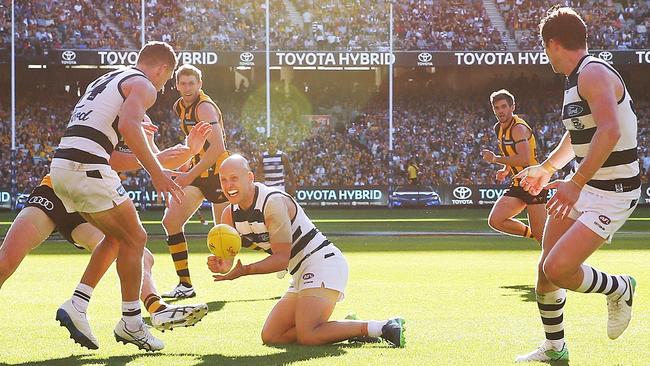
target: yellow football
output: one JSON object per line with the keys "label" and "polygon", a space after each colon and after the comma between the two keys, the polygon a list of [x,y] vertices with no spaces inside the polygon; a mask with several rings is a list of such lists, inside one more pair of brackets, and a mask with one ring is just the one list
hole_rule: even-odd
{"label": "yellow football", "polygon": [[240,235],[235,228],[225,224],[218,224],[210,230],[207,236],[207,244],[210,251],[214,255],[223,259],[232,259],[240,252],[242,243]]}

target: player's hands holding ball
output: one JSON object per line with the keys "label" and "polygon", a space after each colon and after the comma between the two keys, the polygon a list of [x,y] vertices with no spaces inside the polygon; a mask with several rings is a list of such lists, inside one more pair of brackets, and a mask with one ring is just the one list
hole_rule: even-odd
{"label": "player's hands holding ball", "polygon": [[233,259],[225,259],[218,257],[214,255],[210,255],[207,259],[207,265],[209,269],[212,273],[219,273],[223,274],[228,272],[232,267],[233,263]]}
{"label": "player's hands holding ball", "polygon": [[[218,281],[233,280],[248,274],[248,266],[242,264],[241,260],[238,260],[234,268],[224,275],[217,274],[213,275],[214,281]],[[232,266],[232,261],[231,264]]]}

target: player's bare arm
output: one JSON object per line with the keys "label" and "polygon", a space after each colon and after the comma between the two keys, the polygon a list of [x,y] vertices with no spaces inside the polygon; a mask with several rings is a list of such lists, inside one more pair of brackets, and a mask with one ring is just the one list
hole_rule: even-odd
{"label": "player's bare arm", "polygon": [[[186,140],[186,144],[177,144],[160,152],[153,139],[153,134],[150,134],[150,130],[145,129],[149,145],[162,166],[167,169],[177,169],[188,161],[201,150],[212,127],[208,123],[200,122],[190,132]],[[137,170],[143,167],[133,153],[113,151],[110,160],[110,165],[114,170],[123,172]]]}
{"label": "player's bare arm", "polygon": [[289,263],[291,248],[291,234],[290,209],[293,204],[289,202],[289,199],[283,196],[278,195],[270,198],[265,209],[265,223],[269,231],[272,254],[262,260],[244,266],[239,260],[233,269],[225,275],[213,275],[215,281],[229,280],[233,280],[242,276],[247,275],[273,273],[286,269]]}
{"label": "player's bare arm", "polygon": [[516,154],[509,156],[502,156],[494,154],[491,150],[483,150],[482,153],[483,159],[490,163],[495,163],[510,166],[526,166],[530,164],[530,146],[528,140],[532,132],[523,125],[518,124],[512,127],[512,136],[515,142]]}
{"label": "player's bare arm", "polygon": [[521,178],[521,184],[522,188],[533,195],[537,195],[543,190],[550,180],[553,174],[559,169],[563,167],[572,160],[575,156],[571,143],[570,134],[566,131],[557,147],[551,152],[546,160],[541,164],[528,167],[515,176],[515,178]]}
{"label": "player's bare arm", "polygon": [[141,124],[144,119],[145,111],[153,105],[156,99],[157,93],[154,86],[147,80],[142,78],[133,78],[122,83],[122,89],[125,96],[125,100],[118,114],[119,120],[118,128],[126,143],[150,175],[152,179],[152,182],[158,192],[164,196],[169,192],[174,199],[180,200],[181,192],[177,184],[173,182],[169,175],[172,172],[164,170],[148,145]]}
{"label": "player's bare arm", "polygon": [[586,66],[580,74],[578,81],[579,92],[586,100],[592,112],[596,126],[596,131],[592,139],[590,147],[579,168],[570,179],[558,180],[547,185],[548,188],[557,188],[557,192],[546,205],[547,209],[555,218],[562,218],[566,216],[577,200],[583,187],[602,166],[611,153],[621,135],[616,110],[617,100],[622,96],[623,88],[619,79],[604,66],[599,64],[592,64]]}
{"label": "player's bare arm", "polygon": [[223,137],[223,131],[221,127],[221,115],[217,109],[210,103],[201,103],[197,108],[197,120],[209,123],[213,127],[206,139],[210,145],[200,161],[187,172],[177,178],[176,182],[183,187],[188,185],[202,173],[215,164],[219,158],[225,151],[225,143]]}

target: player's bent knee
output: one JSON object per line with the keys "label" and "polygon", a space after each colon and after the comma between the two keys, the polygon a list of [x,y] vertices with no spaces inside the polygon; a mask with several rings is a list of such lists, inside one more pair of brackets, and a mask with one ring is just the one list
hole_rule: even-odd
{"label": "player's bent knee", "polygon": [[501,225],[503,221],[503,220],[499,218],[491,213],[489,217],[488,218],[488,224],[491,228],[495,230],[500,231]]}
{"label": "player's bent knee", "polygon": [[562,268],[561,264],[557,261],[547,258],[543,264],[543,272],[546,278],[552,283],[558,286],[563,287],[561,286],[566,276],[566,271]]}
{"label": "player's bent knee", "polygon": [[261,339],[263,344],[268,345],[277,345],[286,344],[289,342],[283,341],[282,336],[276,333],[263,329],[261,335]]}

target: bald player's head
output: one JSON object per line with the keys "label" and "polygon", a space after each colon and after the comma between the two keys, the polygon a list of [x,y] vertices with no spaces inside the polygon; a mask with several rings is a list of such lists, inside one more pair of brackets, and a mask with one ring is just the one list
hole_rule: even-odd
{"label": "bald player's head", "polygon": [[223,191],[226,197],[231,204],[235,204],[246,205],[252,202],[255,190],[254,181],[254,176],[251,170],[248,160],[239,154],[234,154],[224,160],[219,169],[219,177]]}
{"label": "bald player's head", "polygon": [[251,170],[248,160],[239,154],[233,154],[224,160],[221,165],[219,171],[220,175],[223,172],[228,172],[231,170],[242,170],[247,172]]}

